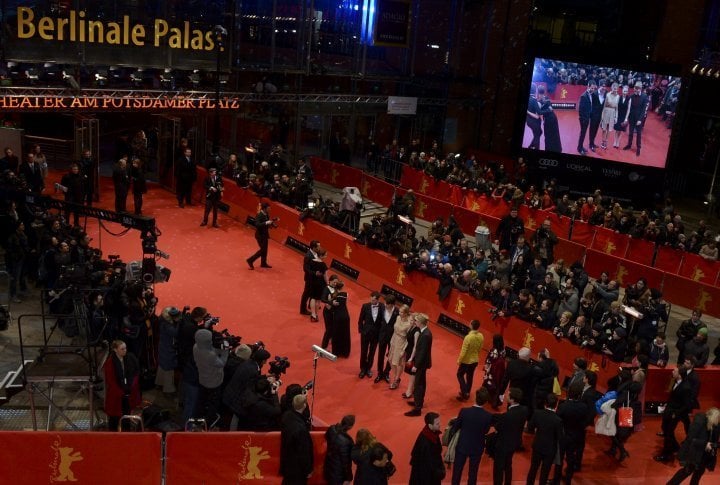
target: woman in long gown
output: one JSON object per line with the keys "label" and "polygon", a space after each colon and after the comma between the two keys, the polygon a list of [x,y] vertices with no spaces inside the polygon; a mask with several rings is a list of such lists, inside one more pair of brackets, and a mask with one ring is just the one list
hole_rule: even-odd
{"label": "woman in long gown", "polygon": [[611,87],[611,92],[607,94],[605,98],[601,115],[600,127],[602,131],[602,141],[601,148],[607,149],[609,133],[615,131],[615,126],[618,120],[618,107],[620,99],[620,95],[618,93],[618,83],[613,83]]}
{"label": "woman in long gown", "polygon": [[393,334],[390,343],[388,359],[391,365],[390,383],[390,389],[397,389],[401,380],[401,376],[404,369],[406,355],[405,350],[408,345],[408,341],[407,336],[410,329],[413,325],[409,307],[405,304],[399,308],[399,315],[395,322]]}
{"label": "woman in long gown", "polygon": [[310,307],[311,313],[310,320],[313,322],[318,322],[318,312],[320,308],[322,295],[324,290],[328,283],[327,271],[328,267],[324,261],[327,251],[323,248],[319,248],[314,259],[310,261],[309,265],[311,273]]}
{"label": "woman in long gown", "polygon": [[555,152],[562,152],[562,145],[557,117],[552,107],[552,102],[549,97],[546,96],[545,88],[542,86],[538,86],[538,101],[540,108],[538,114],[542,116],[543,120],[543,127],[545,143],[545,150]]}
{"label": "woman in long gown", "polygon": [[351,348],[350,327],[350,317],[347,308],[347,292],[343,291],[344,283],[338,280],[335,285],[335,292],[332,298],[334,309],[333,313],[334,319],[333,325],[332,348],[332,353],[339,357],[345,358],[349,357]]}
{"label": "woman in long gown", "polygon": [[499,391],[505,373],[506,359],[504,341],[502,335],[496,333],[493,337],[493,346],[489,353],[485,361],[484,368],[484,374],[482,386],[486,388],[489,392],[490,396],[489,402],[494,409],[498,409],[500,404]]}
{"label": "woman in long gown", "polygon": [[[406,363],[414,360],[416,344],[420,332],[415,321],[414,314],[410,318],[412,323],[411,327],[407,334],[407,345],[405,349]],[[415,375],[410,373],[409,377],[407,390],[402,395],[403,398],[408,399],[413,396],[414,389]]]}

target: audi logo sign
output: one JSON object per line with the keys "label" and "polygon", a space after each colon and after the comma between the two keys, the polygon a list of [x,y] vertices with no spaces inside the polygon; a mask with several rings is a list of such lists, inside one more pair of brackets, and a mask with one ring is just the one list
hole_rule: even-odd
{"label": "audi logo sign", "polygon": [[542,158],[538,160],[538,164],[541,166],[550,167],[557,167],[559,164],[558,160]]}

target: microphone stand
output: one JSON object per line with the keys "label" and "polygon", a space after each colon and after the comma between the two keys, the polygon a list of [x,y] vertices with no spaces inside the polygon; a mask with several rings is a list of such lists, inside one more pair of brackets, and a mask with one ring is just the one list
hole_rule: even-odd
{"label": "microphone stand", "polygon": [[314,405],[315,401],[316,381],[317,369],[317,365],[319,357],[319,353],[314,351],[313,366],[313,375],[312,384],[313,382],[312,391],[312,404],[310,408],[310,422],[311,430],[313,427]]}

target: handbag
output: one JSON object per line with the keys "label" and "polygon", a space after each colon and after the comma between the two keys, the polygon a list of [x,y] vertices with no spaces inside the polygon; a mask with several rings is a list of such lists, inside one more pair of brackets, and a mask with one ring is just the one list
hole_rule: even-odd
{"label": "handbag", "polygon": [[630,405],[630,394],[628,391],[628,399],[618,411],[618,426],[628,428],[633,428],[633,409]]}
{"label": "handbag", "polygon": [[413,363],[411,362],[406,362],[404,368],[404,372],[410,375],[414,375],[417,373],[411,369],[413,369]]}
{"label": "handbag", "polygon": [[559,381],[557,377],[554,377],[553,384],[553,394],[557,395],[555,396],[560,396],[562,393],[561,387],[559,383]]}

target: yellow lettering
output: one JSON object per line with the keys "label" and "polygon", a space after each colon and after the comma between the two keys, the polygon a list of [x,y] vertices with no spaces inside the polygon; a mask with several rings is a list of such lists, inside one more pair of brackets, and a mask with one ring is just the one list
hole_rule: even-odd
{"label": "yellow lettering", "polygon": [[86,23],[84,19],[85,15],[86,15],[84,11],[80,11],[78,14],[79,18],[80,16],[79,29],[79,41],[81,42],[85,42],[85,23]]}
{"label": "yellow lettering", "polygon": [[66,104],[65,103],[65,99],[63,98],[57,98],[55,101],[55,108],[67,108]]}
{"label": "yellow lettering", "polygon": [[98,100],[95,98],[85,98],[85,107],[90,108],[97,108],[98,106]]}
{"label": "yellow lettering", "polygon": [[88,21],[88,42],[96,42],[96,33],[97,35],[97,42],[102,43],[104,42],[104,24],[100,21]]}
{"label": "yellow lettering", "polygon": [[32,38],[35,34],[35,28],[32,22],[34,19],[34,13],[31,8],[25,7],[18,7],[17,12],[17,21],[18,39],[25,39]]}
{"label": "yellow lettering", "polygon": [[73,99],[70,106],[72,108],[84,108],[85,106],[82,98],[73,98]]}
{"label": "yellow lettering", "polygon": [[174,27],[170,29],[170,35],[168,40],[168,44],[170,48],[178,49],[182,47],[182,33],[180,29]]}
{"label": "yellow lettering", "polygon": [[43,108],[53,108],[55,107],[55,103],[53,98],[43,98]]}
{"label": "yellow lettering", "polygon": [[123,37],[122,44],[125,45],[129,45],[129,16],[124,14],[123,19]]}
{"label": "yellow lettering", "polygon": [[189,44],[190,32],[190,23],[187,21],[185,21],[184,24],[183,49],[188,49],[189,47],[188,42]]}
{"label": "yellow lettering", "polygon": [[58,18],[57,21],[57,40],[60,41],[64,40],[64,29],[67,25],[69,21],[69,19],[63,18]]}
{"label": "yellow lettering", "polygon": [[52,35],[54,28],[53,20],[48,17],[42,17],[38,22],[37,30],[40,37],[45,40],[53,40],[53,35]]}
{"label": "yellow lettering", "polygon": [[144,43],[145,35],[145,29],[143,25],[138,24],[133,27],[131,34],[132,43],[137,46],[144,46],[145,42]]}
{"label": "yellow lettering", "polygon": [[121,44],[121,29],[118,23],[114,22],[110,22],[108,25],[107,40],[108,44],[118,45]]}
{"label": "yellow lettering", "polygon": [[71,10],[70,13],[70,18],[69,29],[70,33],[69,38],[70,41],[75,42],[76,40],[76,34],[75,30],[76,26],[76,14],[75,10]]}
{"label": "yellow lettering", "polygon": [[32,99],[28,97],[23,97],[20,103],[20,108],[30,108],[37,107],[37,105],[33,105]]}
{"label": "yellow lettering", "polygon": [[193,30],[193,35],[192,39],[190,43],[192,49],[195,50],[202,50],[203,48],[203,41],[204,39],[203,32],[199,30]]}
{"label": "yellow lettering", "polygon": [[213,32],[208,30],[205,34],[205,42],[206,40],[205,49],[207,51],[212,51],[215,47],[215,45],[213,37]]}
{"label": "yellow lettering", "polygon": [[155,29],[154,44],[156,47],[160,46],[160,39],[166,36],[168,32],[168,24],[165,20],[159,19],[155,19]]}

